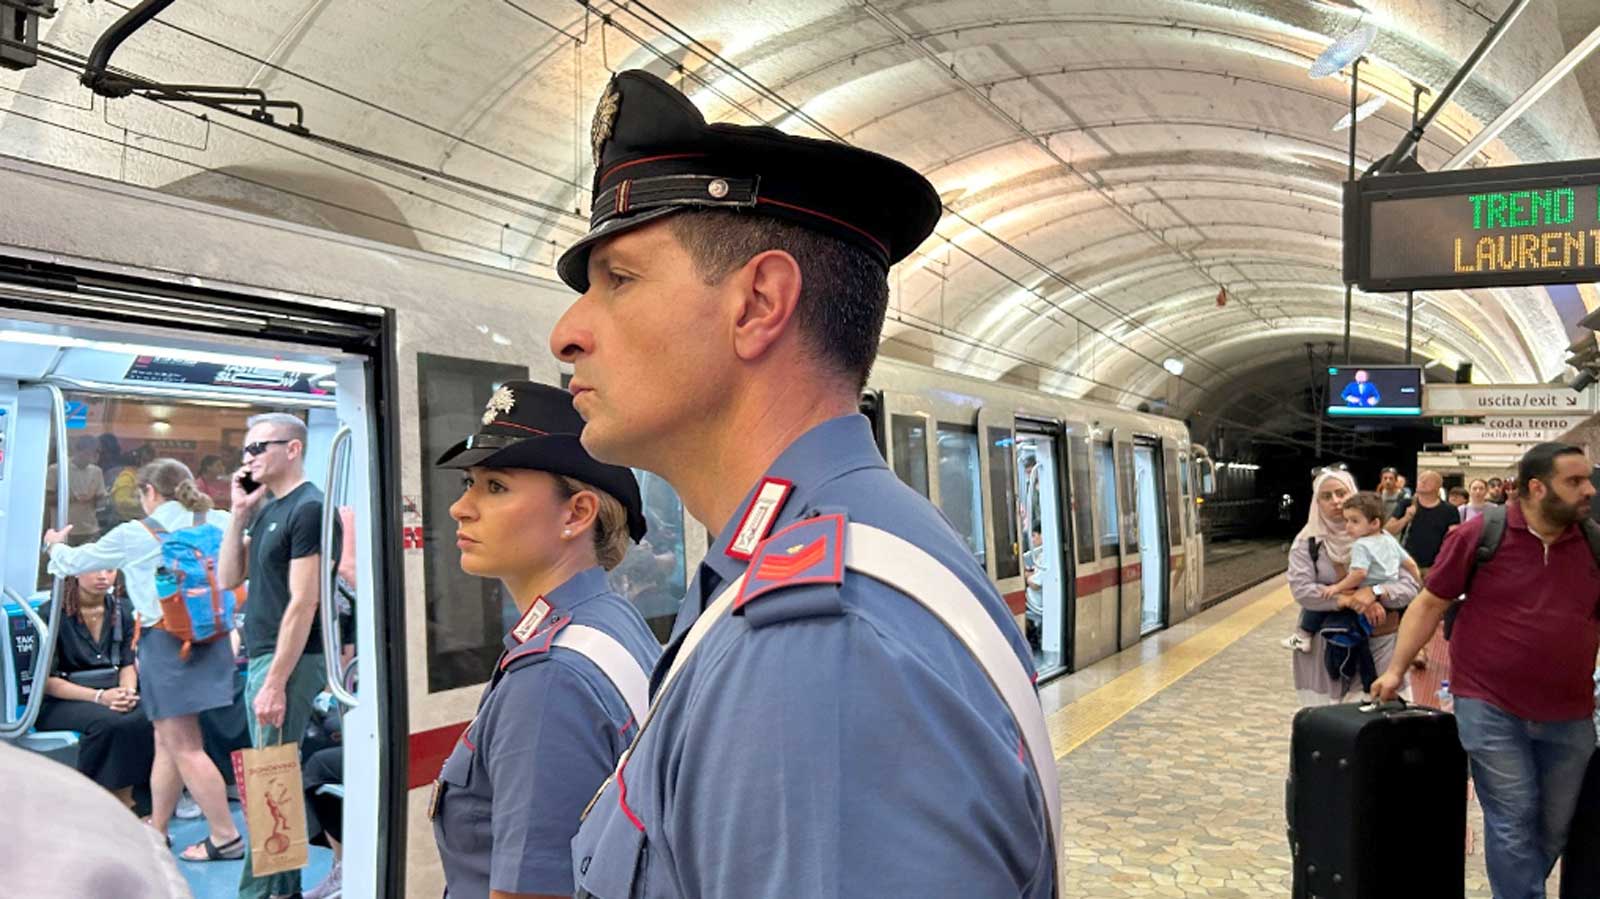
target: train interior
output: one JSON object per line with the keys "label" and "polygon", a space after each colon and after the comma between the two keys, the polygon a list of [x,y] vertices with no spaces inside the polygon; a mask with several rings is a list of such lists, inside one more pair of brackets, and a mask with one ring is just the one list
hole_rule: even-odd
{"label": "train interior", "polygon": [[[43,731],[34,726],[53,664],[54,634],[73,623],[63,620],[60,600],[67,578],[51,577],[40,551],[43,531],[72,524],[71,544],[85,543],[143,515],[134,486],[134,471],[150,459],[169,456],[187,464],[218,509],[228,509],[231,473],[239,466],[249,416],[264,412],[289,412],[307,423],[306,476],[329,495],[328,512],[341,508],[349,526],[336,571],[326,553],[321,606],[327,641],[341,649],[328,657],[330,691],[319,697],[313,723],[318,744],[344,752],[345,782],[321,787],[318,793],[343,798],[349,894],[375,895],[372,878],[380,866],[379,789],[387,768],[380,756],[384,665],[361,663],[374,657],[375,597],[381,594],[373,563],[375,418],[372,413],[373,359],[362,354],[241,336],[244,327],[218,327],[213,335],[151,323],[172,320],[170,305],[161,316],[109,315],[100,320],[23,312],[0,318],[0,579],[7,629],[0,655],[2,737],[72,764],[81,734],[69,731]],[[234,779],[228,753],[248,745],[240,659],[234,706],[201,715],[207,750],[230,785]],[[197,898],[234,896],[242,862],[179,865]],[[174,819],[168,835],[180,848],[207,836],[204,818]],[[331,848],[312,845],[307,884],[315,883],[334,864]],[[198,309],[194,320],[249,325],[252,315]],[[242,830],[242,813],[231,785],[230,807]]]}

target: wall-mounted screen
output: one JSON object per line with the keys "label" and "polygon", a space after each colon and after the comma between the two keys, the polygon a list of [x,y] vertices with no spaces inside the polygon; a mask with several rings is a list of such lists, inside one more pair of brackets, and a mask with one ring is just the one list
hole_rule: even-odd
{"label": "wall-mounted screen", "polygon": [[1420,366],[1351,365],[1347,366],[1329,366],[1328,371],[1328,414],[1335,416],[1361,417],[1372,416],[1420,416],[1422,412],[1422,370]]}

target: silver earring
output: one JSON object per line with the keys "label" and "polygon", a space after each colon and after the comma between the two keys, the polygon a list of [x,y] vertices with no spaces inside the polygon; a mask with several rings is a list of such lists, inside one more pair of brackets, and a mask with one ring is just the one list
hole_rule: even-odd
{"label": "silver earring", "polygon": [[566,529],[562,532],[564,537],[570,537],[572,533],[570,529]]}

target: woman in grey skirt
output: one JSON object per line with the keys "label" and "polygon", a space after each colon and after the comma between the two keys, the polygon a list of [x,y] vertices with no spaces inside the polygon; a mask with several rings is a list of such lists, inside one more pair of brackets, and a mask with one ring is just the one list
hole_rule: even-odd
{"label": "woman in grey skirt", "polygon": [[142,466],[136,474],[138,497],[147,518],[118,525],[94,543],[69,548],[65,542],[72,527],[46,533],[52,575],[69,576],[96,569],[121,568],[141,631],[137,646],[141,702],[155,727],[156,751],[151,777],[152,807],[150,825],[165,836],[182,787],[187,786],[211,826],[208,838],[185,849],[181,858],[196,862],[243,858],[244,842],[232,819],[221,773],[204,751],[198,716],[200,712],[233,704],[234,652],[229,638],[192,646],[187,659],[180,658],[181,641],[158,625],[162,616],[155,580],[161,561],[161,546],[149,524],[171,533],[203,522],[226,530],[229,514],[212,510],[212,500],[197,488],[190,470],[180,461],[164,457]]}

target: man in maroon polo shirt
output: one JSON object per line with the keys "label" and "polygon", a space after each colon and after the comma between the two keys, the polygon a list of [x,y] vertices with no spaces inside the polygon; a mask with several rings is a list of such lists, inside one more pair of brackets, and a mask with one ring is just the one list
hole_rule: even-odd
{"label": "man in maroon polo shirt", "polygon": [[1480,515],[1456,529],[1444,542],[1422,592],[1406,611],[1390,667],[1372,687],[1379,699],[1393,699],[1406,669],[1455,601],[1460,603],[1450,649],[1455,713],[1485,817],[1487,870],[1495,899],[1543,899],[1546,880],[1564,846],[1582,781],[1596,742],[1592,675],[1600,645],[1600,571],[1578,522],[1588,517],[1595,490],[1589,479],[1591,464],[1580,447],[1546,442],[1528,451],[1519,464],[1517,495],[1507,502],[1505,533],[1493,557],[1471,569],[1485,519]]}

